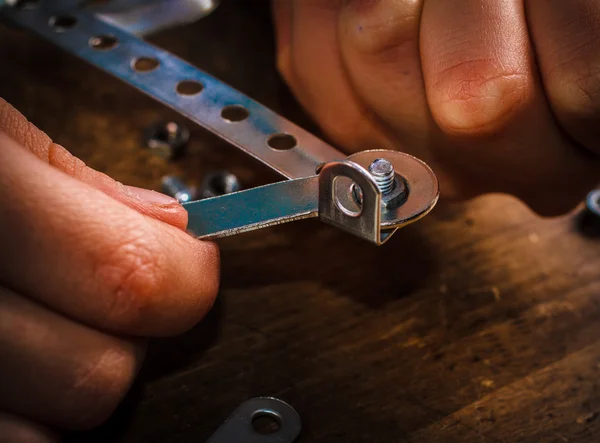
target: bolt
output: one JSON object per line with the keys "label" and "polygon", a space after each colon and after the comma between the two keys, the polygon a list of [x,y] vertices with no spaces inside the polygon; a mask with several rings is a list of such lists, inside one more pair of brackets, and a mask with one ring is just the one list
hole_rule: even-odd
{"label": "bolt", "polygon": [[[368,170],[375,181],[377,186],[382,193],[382,197],[381,201],[384,208],[391,208],[399,206],[406,200],[408,193],[407,187],[403,178],[396,174],[392,163],[385,159],[381,158],[377,158],[369,165]],[[353,182],[351,189],[355,199],[359,205],[362,205],[362,190]]]}
{"label": "bolt", "polygon": [[382,194],[389,194],[393,189],[395,185],[395,172],[392,163],[387,160],[382,158],[378,158],[373,161],[368,168]]}
{"label": "bolt", "polygon": [[178,178],[174,176],[166,176],[162,178],[161,184],[162,192],[174,198],[181,203],[185,203],[193,200],[195,192],[193,188],[187,186],[183,181]]}

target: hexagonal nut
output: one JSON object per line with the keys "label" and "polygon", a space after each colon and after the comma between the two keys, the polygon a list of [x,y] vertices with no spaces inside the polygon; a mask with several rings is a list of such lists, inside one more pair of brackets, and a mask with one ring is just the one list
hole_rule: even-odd
{"label": "hexagonal nut", "polygon": [[190,136],[189,130],[185,126],[174,122],[170,121],[168,122],[161,122],[146,128],[143,134],[143,143],[153,154],[166,159],[174,159],[182,154]]}
{"label": "hexagonal nut", "polygon": [[[404,180],[402,177],[396,174],[393,190],[386,194],[382,194],[382,207],[391,208],[401,205],[406,199],[408,195],[408,189]],[[351,186],[351,191],[356,201],[360,205],[362,205],[362,191],[359,186],[353,183]]]}

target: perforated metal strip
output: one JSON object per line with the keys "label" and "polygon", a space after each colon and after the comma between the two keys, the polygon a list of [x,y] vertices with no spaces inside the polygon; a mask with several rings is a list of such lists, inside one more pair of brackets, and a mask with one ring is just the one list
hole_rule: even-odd
{"label": "perforated metal strip", "polygon": [[[236,90],[175,56],[113,26],[102,21],[89,11],[46,0],[31,8],[2,7],[2,15],[19,26],[23,27],[128,83],[235,145],[287,178],[300,178],[314,175],[317,167],[322,163],[343,159],[344,155],[321,140]],[[229,106],[243,107],[249,115],[241,121],[233,122],[222,117],[223,110]],[[191,95],[180,94],[177,89],[180,82],[186,82],[191,89],[199,83],[203,89],[199,92]],[[143,64],[140,59],[148,66],[152,60],[158,61],[158,66],[145,72],[136,71],[136,63]],[[269,146],[279,144],[296,145],[290,149],[278,150]]]}

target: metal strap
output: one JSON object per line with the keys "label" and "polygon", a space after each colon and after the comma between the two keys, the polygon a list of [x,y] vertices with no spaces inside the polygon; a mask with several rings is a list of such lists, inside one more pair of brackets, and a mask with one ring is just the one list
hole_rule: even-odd
{"label": "metal strap", "polygon": [[188,230],[197,237],[204,239],[211,239],[225,237],[260,228],[297,220],[318,216],[319,203],[318,198],[318,176],[283,181],[222,196],[183,204],[188,213]]}
{"label": "metal strap", "polygon": [[[168,106],[231,143],[267,165],[287,178],[300,178],[314,175],[318,166],[324,163],[345,158],[343,154],[313,135],[231,87],[175,56],[148,43],[139,38],[101,20],[88,10],[66,5],[72,2],[54,2],[46,0],[38,3],[27,3],[33,7],[2,7],[2,14],[10,20],[126,82]],[[203,90],[195,94],[187,95],[177,92],[179,82],[198,82]],[[232,121],[222,117],[223,110],[232,106],[239,113],[247,112],[247,118],[240,121]],[[143,72],[134,68],[140,59],[153,60],[159,62],[156,68]],[[269,145],[270,141],[276,147],[278,140],[295,146],[285,150],[275,149]],[[95,45],[99,40],[108,37],[115,40],[114,46]]]}

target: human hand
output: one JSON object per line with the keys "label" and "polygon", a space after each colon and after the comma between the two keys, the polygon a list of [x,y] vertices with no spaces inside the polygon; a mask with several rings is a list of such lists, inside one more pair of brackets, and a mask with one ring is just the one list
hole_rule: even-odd
{"label": "human hand", "polygon": [[440,177],[443,196],[465,199],[486,192],[508,192],[520,197],[539,213],[551,215],[570,210],[600,179],[600,1],[590,0],[273,0],[279,70],[297,97],[333,141],[350,151],[379,148],[403,150],[429,162]]}
{"label": "human hand", "polygon": [[50,429],[85,429],[101,423],[113,410],[129,388],[142,362],[145,348],[143,337],[172,335],[185,331],[202,318],[212,305],[218,289],[219,271],[218,249],[213,243],[197,241],[184,232],[188,213],[174,200],[155,192],[124,186],[85,165],[51,140],[0,98],[0,381],[0,442],[52,442],[56,437]]}

